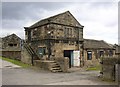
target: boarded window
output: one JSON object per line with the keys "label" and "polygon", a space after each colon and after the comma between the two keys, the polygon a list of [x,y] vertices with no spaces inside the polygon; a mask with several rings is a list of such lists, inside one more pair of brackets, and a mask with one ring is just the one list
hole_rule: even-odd
{"label": "boarded window", "polygon": [[92,60],[92,51],[87,51],[87,60]]}

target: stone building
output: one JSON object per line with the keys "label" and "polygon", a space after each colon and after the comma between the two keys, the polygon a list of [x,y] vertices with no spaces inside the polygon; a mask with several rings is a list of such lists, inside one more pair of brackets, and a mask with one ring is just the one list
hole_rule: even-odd
{"label": "stone building", "polygon": [[[29,27],[24,27],[25,29],[25,39],[26,43],[30,45],[34,51],[35,52],[37,53],[40,59],[45,59],[51,60],[53,57],[55,61],[58,57],[68,57],[69,59],[69,67],[74,66],[80,66],[80,55],[82,55],[83,51],[83,27],[85,27],[81,25],[69,11],[67,11],[65,12],[51,17],[41,20]],[[75,57],[76,56],[78,57]]]}
{"label": "stone building", "polygon": [[86,66],[99,64],[100,60],[100,57],[104,57],[102,56],[107,57],[111,57],[115,56],[115,48],[113,47],[109,44],[102,40],[96,40],[88,39],[84,39],[84,63]]}
{"label": "stone building", "polygon": [[21,59],[21,52],[23,41],[22,39],[15,34],[12,34],[7,36],[2,38],[2,56],[5,57],[19,60]]}
{"label": "stone building", "polygon": [[113,47],[115,48],[115,52],[116,56],[120,56],[120,45],[115,44]]}

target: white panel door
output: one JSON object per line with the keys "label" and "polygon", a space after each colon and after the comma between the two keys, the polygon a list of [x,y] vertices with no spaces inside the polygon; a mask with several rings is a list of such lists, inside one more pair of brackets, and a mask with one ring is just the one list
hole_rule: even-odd
{"label": "white panel door", "polygon": [[80,51],[73,51],[73,66],[80,66]]}

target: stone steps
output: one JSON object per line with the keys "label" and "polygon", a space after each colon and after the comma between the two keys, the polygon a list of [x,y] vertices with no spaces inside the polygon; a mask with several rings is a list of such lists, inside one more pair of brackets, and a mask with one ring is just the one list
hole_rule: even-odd
{"label": "stone steps", "polygon": [[37,66],[46,70],[50,70],[52,72],[62,72],[61,68],[55,61],[47,60],[34,60],[35,67],[36,66]]}
{"label": "stone steps", "polygon": [[53,72],[62,72],[61,67],[55,62],[51,62],[50,67],[50,71]]}

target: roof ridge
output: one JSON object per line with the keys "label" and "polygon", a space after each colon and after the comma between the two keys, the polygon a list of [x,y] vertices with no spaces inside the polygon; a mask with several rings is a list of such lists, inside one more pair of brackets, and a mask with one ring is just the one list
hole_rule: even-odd
{"label": "roof ridge", "polygon": [[67,13],[68,12],[70,13],[70,11],[66,11],[61,13],[60,13],[46,18],[40,20],[34,24],[28,27],[31,27],[36,24],[42,21],[47,20],[49,21],[49,19],[60,15],[63,14]]}
{"label": "roof ridge", "polygon": [[99,41],[103,41],[105,40],[101,40],[91,39],[83,39],[86,40],[90,40]]}
{"label": "roof ridge", "polygon": [[9,37],[13,35],[14,35],[20,39],[22,39],[14,33],[13,33],[9,35],[7,35],[4,37],[1,38],[3,39]]}

